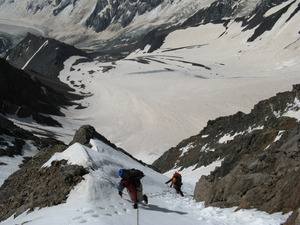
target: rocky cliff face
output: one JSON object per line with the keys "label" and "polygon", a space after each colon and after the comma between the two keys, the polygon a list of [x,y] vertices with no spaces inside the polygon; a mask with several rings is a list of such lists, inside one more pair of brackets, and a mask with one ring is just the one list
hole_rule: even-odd
{"label": "rocky cliff face", "polygon": [[[230,21],[242,22],[243,31],[249,30],[253,30],[253,35],[248,38],[248,42],[252,42],[266,31],[271,30],[276,23],[280,18],[293,4],[297,4],[297,2],[293,1],[270,15],[266,15],[266,12],[272,8],[277,6],[287,1],[288,0],[273,0],[257,1],[233,0],[229,1],[220,0],[212,2],[208,7],[199,8],[193,15],[186,18],[184,22],[172,26],[161,28],[156,28],[151,30],[138,41],[137,42],[135,47],[143,49],[146,45],[150,45],[148,52],[152,52],[160,47],[163,43],[166,36],[171,32],[177,29],[184,29],[188,27],[203,25],[201,24],[214,23],[223,24],[227,28]],[[296,15],[300,8],[298,7],[291,14],[286,22]]]}
{"label": "rocky cliff face", "polygon": [[92,13],[86,21],[85,25],[88,27],[92,27],[96,32],[100,32],[104,30],[112,24],[120,24],[121,27],[125,27],[129,25],[133,20],[136,16],[141,15],[152,10],[163,2],[163,0],[145,0],[141,1],[133,0],[108,1],[102,0],[98,0],[96,5]]}
{"label": "rocky cliff face", "polygon": [[82,176],[88,172],[82,167],[75,165],[67,165],[65,161],[54,161],[50,167],[42,167],[43,164],[48,161],[55,152],[61,152],[67,148],[65,145],[57,145],[56,146],[52,146],[45,149],[40,152],[28,162],[19,170],[9,177],[0,188],[0,197],[1,201],[0,206],[0,220],[4,220],[14,214],[17,216],[29,209],[32,210],[37,207],[43,207],[56,205],[65,201],[68,194],[75,185],[83,179]]}
{"label": "rocky cliff face", "polygon": [[6,114],[15,114],[20,117],[24,118],[32,116],[37,122],[47,125],[56,126],[61,126],[58,122],[54,120],[49,117],[41,115],[40,113],[56,115],[64,115],[60,112],[59,105],[66,105],[70,104],[67,98],[51,89],[46,85],[42,83],[37,79],[32,79],[30,75],[21,70],[19,70],[10,65],[6,60],[0,58],[0,107],[0,112]]}
{"label": "rocky cliff face", "polygon": [[0,69],[0,112],[7,114],[17,114],[18,117],[24,118],[32,116],[38,123],[54,126],[60,126],[60,124],[49,117],[41,115],[40,113],[64,116],[60,111],[60,106],[73,105],[72,101],[81,97],[72,93],[72,89],[67,85],[62,83],[58,78],[59,72],[63,69],[65,60],[74,55],[88,57],[88,54],[71,46],[55,40],[36,36],[29,33],[25,39],[21,41],[18,45],[8,51],[4,59],[0,59],[1,68]]}
{"label": "rocky cliff face", "polygon": [[196,186],[195,193],[195,201],[205,201],[206,206],[230,207],[235,206],[239,208],[256,208],[270,213],[295,211],[295,214],[300,206],[299,190],[300,180],[296,177],[300,177],[300,128],[299,119],[300,101],[300,85],[294,85],[293,91],[281,93],[269,99],[259,102],[249,114],[239,112],[232,116],[219,118],[213,121],[209,121],[207,125],[199,134],[185,140],[165,153],[162,157],[155,161],[153,165],[163,171],[167,171],[173,168],[183,169],[192,166],[196,168],[207,165],[219,159],[223,160],[221,166],[215,169],[210,175],[201,177]]}
{"label": "rocky cliff face", "polygon": [[[235,155],[225,157],[221,167],[212,172],[209,176],[203,176],[197,183],[195,191],[195,197],[196,201],[204,201],[207,206],[229,207],[236,206],[240,209],[244,208],[249,209],[254,208],[265,211],[269,213],[280,212],[286,213],[292,211],[297,212],[300,206],[300,183],[299,179],[300,173],[300,125],[286,118],[274,123],[275,127],[263,130],[257,134],[247,135],[247,137],[237,137],[234,142],[242,142],[247,143],[247,147],[243,149],[243,154],[229,146]],[[231,145],[236,145],[232,142]]]}
{"label": "rocky cliff face", "polygon": [[[232,0],[226,1],[222,0],[218,0],[213,2],[210,6],[199,10],[199,11],[185,21],[184,25],[196,24],[205,23],[225,23],[229,20],[233,20],[235,19],[239,20],[243,19],[246,23],[250,21],[256,21],[256,23],[260,23],[264,20],[263,15],[271,8],[280,5],[288,0],[267,0],[261,1],[253,0],[255,1],[237,0]],[[255,19],[251,16],[255,15]],[[291,3],[292,5],[295,1]]]}
{"label": "rocky cliff face", "polygon": [[[228,148],[233,145],[237,152],[241,152],[247,148],[249,144],[253,144],[257,149],[260,145],[260,148],[267,147],[268,142],[264,143],[262,140],[264,140],[260,135],[265,129],[269,129],[280,125],[279,129],[286,120],[290,121],[290,124],[294,124],[294,127],[298,123],[296,119],[285,116],[287,111],[293,109],[297,111],[299,107],[297,104],[299,92],[298,85],[295,85],[293,91],[291,92],[280,93],[276,96],[258,103],[249,114],[239,112],[231,116],[217,118],[216,120],[208,121],[207,126],[198,134],[182,141],[176,147],[172,148],[163,154],[159,159],[155,161],[153,165],[157,167],[163,172],[167,171],[174,168],[174,164],[178,168],[187,168],[193,165],[196,168],[208,165],[217,159],[225,157],[232,152]],[[251,136],[255,134],[262,139],[258,142],[244,141],[239,142],[234,140],[238,138]],[[274,130],[273,136],[277,135],[279,131]],[[171,163],[167,164],[164,163],[166,160]],[[273,139],[266,139],[271,142]]]}
{"label": "rocky cliff face", "polygon": [[[56,39],[76,46],[85,49],[100,51],[104,50],[118,52],[122,51],[125,52],[132,51],[134,47],[146,46],[148,43],[140,42],[145,39],[151,43],[151,38],[147,38],[150,34],[154,37],[163,37],[168,34],[171,30],[208,23],[224,23],[225,27],[230,20],[242,20],[246,29],[256,29],[253,39],[258,37],[260,33],[270,29],[282,14],[289,6],[284,7],[280,13],[270,16],[265,16],[265,12],[271,8],[287,1],[288,0],[255,0],[251,1],[243,0],[232,0],[228,1],[220,0],[213,0],[202,2],[187,0],[183,1],[177,0],[145,0],[141,1],[131,0],[120,0],[116,1],[100,0],[92,0],[88,2],[80,0],[42,1],[23,0],[25,1],[0,1],[0,11],[4,18],[9,18],[14,20],[23,17],[31,21],[37,21],[32,27],[36,28],[34,31]],[[5,31],[0,33],[0,47],[4,51],[17,40],[11,40],[10,34]],[[289,5],[298,3],[296,1],[292,1]],[[157,44],[158,38],[153,41]],[[297,14],[296,10],[292,16]],[[16,19],[14,15],[19,15]],[[138,46],[134,45],[138,42]]]}
{"label": "rocky cliff face", "polygon": [[83,56],[88,57],[88,54],[81,50],[77,49],[73,46],[60,42],[56,40],[42,37],[39,37],[29,33],[18,45],[11,49],[7,52],[4,58],[13,66],[17,68],[21,69],[31,74],[38,75],[42,75],[46,77],[55,78],[59,75],[59,72],[64,68],[63,64],[65,60],[74,55],[79,56]]}

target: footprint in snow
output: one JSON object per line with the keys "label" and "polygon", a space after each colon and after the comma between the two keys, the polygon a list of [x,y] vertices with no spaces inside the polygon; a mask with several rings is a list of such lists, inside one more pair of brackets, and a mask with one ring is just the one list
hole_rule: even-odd
{"label": "footprint in snow", "polygon": [[78,222],[81,223],[86,223],[88,221],[86,219],[82,219]]}
{"label": "footprint in snow", "polygon": [[77,220],[82,218],[82,216],[76,216],[78,217],[74,217],[73,220]]}
{"label": "footprint in snow", "polygon": [[125,212],[129,212],[131,210],[126,209],[128,208],[123,208],[124,213]]}
{"label": "footprint in snow", "polygon": [[94,210],[88,210],[84,212],[84,214],[93,213],[94,213]]}

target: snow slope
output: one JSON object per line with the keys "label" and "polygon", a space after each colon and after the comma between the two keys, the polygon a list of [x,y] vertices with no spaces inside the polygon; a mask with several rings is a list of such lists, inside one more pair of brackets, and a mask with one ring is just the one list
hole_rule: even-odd
{"label": "snow slope", "polygon": [[[286,24],[287,19],[297,6],[297,1],[280,19],[271,31],[266,32],[253,42],[246,41],[253,34],[253,30],[243,31],[242,23],[230,22],[227,29],[220,24],[209,24],[175,31],[168,35],[161,48],[152,53],[146,53],[148,48],[133,53],[124,59],[113,62],[87,62],[73,65],[78,57],[71,58],[65,62],[65,68],[60,75],[60,79],[76,89],[78,93],[84,93],[93,95],[79,102],[87,109],[77,110],[71,108],[65,112],[69,121],[75,128],[83,124],[92,124],[97,130],[111,141],[145,162],[151,163],[166,150],[188,137],[197,133],[206,125],[207,121],[222,116],[230,115],[240,111],[248,113],[257,102],[275,95],[279,92],[291,90],[293,84],[299,83],[300,60],[299,49],[300,41],[298,32],[295,28],[300,20],[299,12]],[[273,8],[268,14],[276,12]],[[64,136],[65,140],[72,138]]]}
{"label": "snow slope", "polygon": [[[21,224],[36,225],[64,225],[69,224],[106,225],[110,224],[117,225],[137,224],[137,213],[139,213],[139,224],[147,225],[154,224],[169,225],[167,224],[212,225],[220,225],[224,224],[237,225],[279,225],[287,219],[288,214],[284,215],[278,213],[270,215],[266,213],[253,210],[242,210],[234,212],[235,208],[224,209],[208,207],[210,208],[205,208],[203,203],[197,203],[192,200],[193,184],[186,181],[190,178],[184,173],[183,180],[183,191],[186,197],[180,197],[174,193],[175,192],[163,183],[170,178],[158,173],[149,168],[143,166],[129,157],[120,152],[115,150],[98,140],[91,140],[92,149],[77,143],[71,146],[62,153],[57,153],[43,166],[49,166],[53,160],[67,159],[69,164],[78,164],[90,169],[90,173],[84,176],[84,180],[75,187],[71,192],[65,204],[35,210],[29,213],[25,213],[13,219],[13,216],[5,221],[0,222],[1,225]],[[128,195],[124,193],[124,197],[121,199],[117,193],[116,184],[119,180],[118,175],[119,168],[136,168],[141,170],[146,174],[142,181],[144,189],[144,194],[148,195],[149,201],[149,205],[140,204],[138,211],[132,208],[132,202],[129,201]],[[198,169],[198,176],[201,175],[201,169]]]}

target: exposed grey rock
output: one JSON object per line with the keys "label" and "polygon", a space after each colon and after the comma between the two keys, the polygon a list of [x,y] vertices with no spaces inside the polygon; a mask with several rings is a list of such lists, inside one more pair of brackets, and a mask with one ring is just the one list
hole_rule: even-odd
{"label": "exposed grey rock", "polygon": [[[29,210],[29,212],[36,208],[51,206],[60,204],[65,202],[69,193],[73,188],[77,184],[84,179],[83,176],[89,172],[89,169],[76,165],[69,165],[66,160],[54,161],[52,162],[50,167],[42,167],[52,156],[54,153],[63,151],[69,146],[63,145],[55,145],[43,149],[31,159],[22,165],[21,169],[12,174],[4,183],[0,188],[0,221],[6,219],[14,214],[17,216],[26,211]],[[95,131],[93,127],[89,125],[83,125],[76,133],[72,143],[77,142],[85,145],[89,144],[90,139],[98,139],[111,146],[113,151],[122,151],[128,155],[130,155],[123,150],[116,147],[101,135]]]}
{"label": "exposed grey rock", "polygon": [[128,156],[144,165],[146,165],[145,163],[140,160],[138,160],[135,158],[130,154],[123,149],[118,147],[96,131],[94,127],[90,125],[83,125],[77,130],[72,141],[68,144],[71,145],[75,143],[79,143],[86,146],[91,147],[89,143],[90,143],[90,139],[96,139],[101,140],[101,141],[114,149],[117,149],[115,150],[120,151]]}
{"label": "exposed grey rock", "polygon": [[70,143],[69,145],[71,145],[77,142],[83,145],[89,146],[90,139],[96,139],[100,140],[113,148],[117,148],[114,144],[109,141],[103,136],[97,132],[93,126],[89,125],[83,125],[76,131],[73,139]]}
{"label": "exposed grey rock", "polygon": [[47,148],[40,152],[31,160],[24,165],[21,170],[19,170],[9,177],[0,188],[0,221],[6,219],[14,214],[17,216],[29,209],[30,211],[38,207],[43,207],[56,205],[65,202],[69,193],[73,187],[83,179],[82,176],[88,173],[87,169],[77,165],[67,165],[65,160],[57,161],[53,161],[50,167],[42,167],[43,164],[48,161],[55,152],[61,152],[67,148],[63,145],[58,145]]}
{"label": "exposed grey rock", "polygon": [[28,33],[28,35],[17,45],[6,53],[5,57],[11,65],[17,68],[22,69],[31,74],[35,74],[42,75],[48,77],[57,78],[60,71],[64,68],[63,64],[65,60],[74,55],[83,56],[88,57],[88,54],[81,50],[77,49],[73,46],[58,41],[50,38],[39,37],[32,34]]}
{"label": "exposed grey rock", "polygon": [[[263,131],[261,135],[247,135],[251,141],[242,154],[231,148],[233,154],[237,154],[233,161],[231,156],[225,158],[221,167],[216,169],[209,177],[202,177],[196,185],[195,194],[196,201],[205,201],[206,205],[225,207],[239,206],[239,208],[255,208],[266,211],[270,213],[278,212],[282,212],[286,213],[297,209],[300,204],[299,192],[300,184],[298,177],[300,176],[300,152],[299,148],[300,132],[300,128],[299,123],[295,123],[288,118],[280,125],[272,127],[267,131]],[[198,196],[201,191],[211,185],[210,193],[205,196]],[[278,142],[273,142],[277,134],[284,129],[285,133]],[[234,143],[246,142],[245,138],[235,138]],[[209,185],[203,180],[209,179]],[[259,136],[263,137],[262,140]]]}
{"label": "exposed grey rock", "polygon": [[300,208],[297,209],[299,210],[295,210],[285,223],[281,224],[284,225],[299,225],[300,223]]}
{"label": "exposed grey rock", "polygon": [[106,29],[110,24],[114,24],[119,23],[124,27],[130,24],[135,16],[143,14],[148,11],[150,11],[156,7],[164,1],[162,0],[145,0],[141,1],[123,0],[111,2],[110,3],[108,8],[108,1],[104,0],[98,0],[93,12],[86,21],[85,26],[93,28],[96,32],[100,32]]}

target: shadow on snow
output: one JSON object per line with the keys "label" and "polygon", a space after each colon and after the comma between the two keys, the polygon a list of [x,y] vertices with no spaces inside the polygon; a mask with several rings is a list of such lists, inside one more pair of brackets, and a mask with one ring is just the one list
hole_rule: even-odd
{"label": "shadow on snow", "polygon": [[176,213],[182,215],[188,214],[185,212],[178,211],[172,210],[168,210],[170,209],[160,207],[156,205],[150,204],[143,206],[142,208],[146,210],[157,211],[165,213]]}

